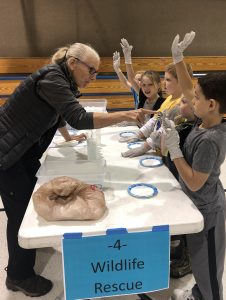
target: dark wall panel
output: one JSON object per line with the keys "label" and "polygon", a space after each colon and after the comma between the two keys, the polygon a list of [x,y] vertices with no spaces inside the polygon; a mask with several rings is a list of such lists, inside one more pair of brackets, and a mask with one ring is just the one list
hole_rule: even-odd
{"label": "dark wall panel", "polygon": [[197,36],[190,50],[185,53],[192,55],[226,55],[226,0],[220,0],[0,0],[0,57],[50,56],[58,47],[78,41],[91,44],[97,49],[101,56],[111,56],[114,50],[120,50],[120,38],[125,37],[134,45],[133,56],[170,56],[171,41],[177,32],[183,36],[187,31],[196,30]]}

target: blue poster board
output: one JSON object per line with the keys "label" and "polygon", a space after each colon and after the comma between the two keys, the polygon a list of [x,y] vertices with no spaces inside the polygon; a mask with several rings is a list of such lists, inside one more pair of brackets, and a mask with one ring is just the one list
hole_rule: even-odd
{"label": "blue poster board", "polygon": [[116,295],[137,294],[168,288],[169,284],[169,225],[165,226],[159,226],[153,227],[152,231],[142,232],[127,233],[126,229],[113,229],[107,230],[106,235],[99,236],[83,237],[81,233],[64,234],[62,242],[63,254],[65,297],[66,300],[84,299]]}

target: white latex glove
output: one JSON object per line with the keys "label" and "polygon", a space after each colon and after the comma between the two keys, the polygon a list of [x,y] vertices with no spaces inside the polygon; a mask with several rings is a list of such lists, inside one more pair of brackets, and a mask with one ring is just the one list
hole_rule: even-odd
{"label": "white latex glove", "polygon": [[181,62],[183,59],[183,53],[186,48],[191,44],[195,36],[195,32],[193,31],[189,32],[191,33],[186,33],[183,40],[180,43],[179,41],[180,37],[179,34],[177,34],[173,41],[171,49],[172,53],[172,57],[173,57],[174,64]]}
{"label": "white latex glove", "polygon": [[161,133],[163,133],[159,130],[157,131],[155,131],[151,133],[150,137],[146,139],[146,141],[150,147],[151,148],[155,150],[159,148],[160,148],[161,137]]}
{"label": "white latex glove", "polygon": [[173,121],[168,119],[169,118],[165,117],[165,115],[163,115],[162,120],[162,125],[165,130],[169,128],[171,129],[175,127],[175,125]]}
{"label": "white latex glove", "polygon": [[121,44],[120,42],[124,55],[126,65],[127,64],[132,64],[131,53],[133,46],[131,45],[129,45],[128,41],[124,38],[122,38],[121,40]]}
{"label": "white latex glove", "polygon": [[120,53],[117,51],[116,50],[113,54],[113,65],[114,69],[116,72],[117,73],[119,71],[120,67]]}
{"label": "white latex glove", "polygon": [[182,151],[181,151],[179,146],[180,138],[178,133],[174,126],[173,128],[170,128],[166,129],[165,134],[164,132],[165,145],[168,150],[169,150],[170,154],[171,160],[175,160],[174,159],[183,157]]}
{"label": "white latex glove", "polygon": [[149,150],[152,148],[146,143],[145,142],[142,146],[132,149],[129,150],[123,153],[121,153],[122,157],[131,157],[129,158],[140,156],[144,154]]}
{"label": "white latex glove", "polygon": [[158,120],[155,116],[153,117],[146,122],[140,129],[140,130],[142,133],[146,138],[150,136],[150,135],[154,130],[156,124]]}
{"label": "white latex glove", "polygon": [[126,137],[120,137],[119,142],[126,142],[128,143],[135,142],[139,141],[143,139],[143,137],[142,133],[138,132],[137,131],[134,135]]}

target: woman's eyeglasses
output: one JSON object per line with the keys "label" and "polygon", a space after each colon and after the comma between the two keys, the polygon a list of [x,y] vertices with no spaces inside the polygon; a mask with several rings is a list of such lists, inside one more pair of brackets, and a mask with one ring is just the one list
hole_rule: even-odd
{"label": "woman's eyeglasses", "polygon": [[93,76],[98,74],[98,70],[97,70],[94,68],[88,65],[88,64],[76,57],[72,57],[76,59],[77,59],[77,60],[88,68],[89,72],[90,75]]}

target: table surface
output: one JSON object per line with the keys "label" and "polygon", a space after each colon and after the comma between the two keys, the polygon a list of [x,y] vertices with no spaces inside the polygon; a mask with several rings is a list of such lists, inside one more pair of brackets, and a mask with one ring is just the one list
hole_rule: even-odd
{"label": "table surface", "polygon": [[[201,214],[191,201],[182,191],[178,182],[164,165],[153,168],[141,166],[139,162],[141,157],[131,158],[123,158],[120,153],[127,150],[127,144],[118,142],[120,132],[137,130],[137,127],[108,127],[101,130],[101,145],[98,147],[100,155],[106,159],[107,164],[104,185],[104,190],[107,207],[107,211],[101,219],[93,221],[62,221],[50,222],[46,221],[35,212],[32,199],[29,204],[19,231],[19,243],[23,248],[59,247],[61,243],[62,235],[67,232],[82,232],[84,236],[101,235],[105,234],[107,229],[112,228],[126,228],[130,232],[151,230],[153,226],[170,224],[170,234],[174,235],[179,234],[195,233],[201,231],[203,227],[203,218]],[[67,160],[76,157],[87,157],[87,150],[86,143],[79,145],[74,147],[60,148],[49,148],[47,152],[46,159],[61,157]],[[151,198],[145,199],[140,199],[130,196],[127,191],[128,186],[132,184],[141,182],[151,184],[157,187],[158,191],[157,195]],[[147,153],[144,157],[148,155],[154,153]]]}

